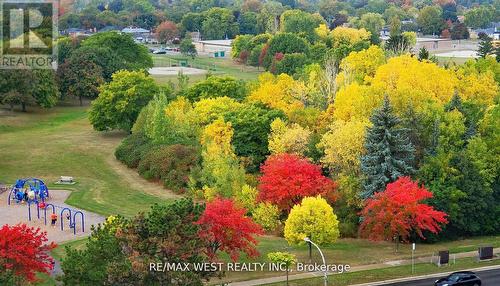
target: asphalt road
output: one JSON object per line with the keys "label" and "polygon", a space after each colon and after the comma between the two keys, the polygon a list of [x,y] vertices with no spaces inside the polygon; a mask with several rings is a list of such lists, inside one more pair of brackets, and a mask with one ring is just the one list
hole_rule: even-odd
{"label": "asphalt road", "polygon": [[[494,270],[476,271],[474,272],[481,278],[482,282],[482,286],[500,286],[500,269],[492,269]],[[434,285],[434,281],[442,277],[436,278],[430,278],[418,280],[402,282],[394,283],[384,284],[384,286],[430,286]]]}

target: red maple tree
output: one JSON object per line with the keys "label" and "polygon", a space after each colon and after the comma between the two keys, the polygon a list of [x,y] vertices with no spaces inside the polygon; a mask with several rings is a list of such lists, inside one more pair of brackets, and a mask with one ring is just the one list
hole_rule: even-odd
{"label": "red maple tree", "polygon": [[252,219],[246,216],[247,211],[243,208],[238,208],[231,199],[223,199],[217,198],[207,204],[204,212],[196,223],[200,225],[199,237],[207,242],[207,255],[212,259],[216,258],[216,254],[219,250],[225,252],[229,255],[234,262],[238,259],[240,251],[245,252],[250,257],[257,257],[259,253],[254,246],[258,243],[254,236],[262,234],[263,232],[260,226],[252,221]]}
{"label": "red maple tree", "polygon": [[40,228],[29,227],[25,224],[19,224],[14,226],[4,225],[0,229],[0,281],[11,281],[26,280],[30,282],[36,281],[36,272],[47,273],[53,268],[53,261],[48,252],[57,246],[54,242],[47,244],[47,233],[40,230]]}
{"label": "red maple tree", "polygon": [[425,239],[423,232],[425,230],[435,233],[441,232],[441,226],[448,223],[446,218],[447,214],[437,210],[421,201],[434,197],[432,193],[423,187],[420,187],[417,182],[412,181],[409,177],[400,177],[398,180],[387,185],[385,191],[377,193],[372,198],[367,200],[364,208],[361,212],[361,215],[364,219],[360,226],[360,231],[361,235],[373,240],[391,240],[396,237],[404,241],[408,241],[409,236],[412,231],[416,232],[422,239]]}
{"label": "red maple tree", "polygon": [[261,201],[266,201],[276,205],[283,211],[288,211],[295,205],[301,202],[304,197],[312,197],[321,195],[330,201],[334,200],[334,192],[336,188],[336,184],[330,179],[322,175],[320,167],[311,163],[307,160],[296,155],[288,154],[271,155],[261,167],[262,176],[260,177],[258,186],[259,192],[258,199]]}

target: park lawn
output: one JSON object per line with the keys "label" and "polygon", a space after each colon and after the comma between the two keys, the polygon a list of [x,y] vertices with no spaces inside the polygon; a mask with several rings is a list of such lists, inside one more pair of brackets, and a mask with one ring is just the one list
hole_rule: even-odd
{"label": "park lawn", "polygon": [[[154,67],[161,67],[170,66],[173,64],[178,64],[178,59],[184,59],[188,60],[188,64],[192,67],[206,70],[210,70],[210,73],[216,75],[227,75],[244,80],[256,80],[259,74],[264,71],[255,67],[247,66],[236,63],[230,58],[213,58],[206,56],[199,56],[192,59],[188,57],[180,55],[166,55],[153,55]],[[175,84],[177,84],[177,75],[173,76],[152,76],[161,83],[166,83],[169,79]],[[205,75],[190,75],[190,84],[205,78]]]}
{"label": "park lawn", "polygon": [[[29,112],[25,113],[0,110],[0,182],[12,184],[17,178],[26,177],[37,177],[43,179],[53,189],[65,189],[73,191],[66,202],[76,207],[104,215],[119,214],[130,217],[140,211],[147,210],[152,204],[168,200],[149,193],[152,183],[145,182],[144,191],[139,184],[133,182],[124,174],[130,174],[125,166],[116,161],[113,154],[116,147],[126,134],[122,132],[111,132],[99,133],[93,130],[87,118],[87,107],[58,107],[48,110],[30,108]],[[78,183],[72,186],[56,185],[51,184],[62,175],[73,176]],[[157,185],[158,191],[163,187]]]}
{"label": "park lawn", "polygon": [[[449,272],[482,267],[496,265],[500,265],[500,259],[496,259],[491,261],[478,262],[476,258],[465,258],[461,259],[457,259],[455,264],[439,267],[434,264],[424,263],[415,264],[414,274],[412,274],[411,265],[397,266],[378,269],[360,271],[348,273],[329,275],[328,278],[328,285],[335,286],[342,286],[394,279],[406,277],[417,276],[438,273]],[[324,281],[322,277],[316,277],[314,278],[295,280],[289,282],[289,286],[323,286]],[[268,286],[280,286],[286,284],[283,282],[278,283],[264,284]]]}

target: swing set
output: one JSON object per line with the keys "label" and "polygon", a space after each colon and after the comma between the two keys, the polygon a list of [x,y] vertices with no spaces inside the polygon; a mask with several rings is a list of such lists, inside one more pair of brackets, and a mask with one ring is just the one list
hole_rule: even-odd
{"label": "swing set", "polygon": [[68,227],[73,229],[74,235],[76,235],[77,223],[77,216],[80,216],[81,226],[82,232],[85,232],[85,217],[83,212],[66,207],[58,206],[50,203],[46,204],[43,202],[38,203],[28,202],[28,218],[30,222],[32,220],[31,211],[31,205],[34,204],[36,205],[38,219],[40,219],[40,209],[42,209],[44,214],[44,222],[47,226],[47,208],[51,208],[52,211],[51,214],[56,214],[56,209],[61,209],[60,214],[60,226],[62,232],[65,224],[64,222],[63,215],[67,212],[68,223]]}

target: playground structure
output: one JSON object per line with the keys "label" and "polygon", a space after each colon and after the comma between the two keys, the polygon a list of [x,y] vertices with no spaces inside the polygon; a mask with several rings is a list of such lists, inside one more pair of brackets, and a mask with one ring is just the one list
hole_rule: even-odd
{"label": "playground structure", "polygon": [[[49,196],[49,191],[45,183],[41,179],[35,178],[25,178],[21,179],[18,179],[9,192],[8,201],[9,206],[12,200],[15,200],[17,204],[23,201],[27,201],[28,203],[41,201],[44,202]],[[27,190],[26,185],[29,187],[29,191]]]}
{"label": "playground structure", "polygon": [[[49,191],[45,183],[41,179],[35,178],[24,178],[22,179],[18,179],[12,187],[8,196],[8,205],[11,205],[11,201],[15,201],[17,203],[26,202],[28,209],[28,220],[32,222],[32,205],[36,205],[36,215],[39,220],[41,217],[40,210],[43,210],[44,220],[44,224],[47,225],[47,209],[51,209],[51,214],[56,214],[56,209],[60,209],[60,225],[61,231],[64,231],[65,222],[67,222],[67,226],[72,229],[75,236],[77,232],[77,218],[80,218],[82,232],[85,232],[85,217],[84,212],[64,206],[60,206],[50,203],[46,203],[46,201],[49,197]],[[68,219],[64,219],[65,216]]]}
{"label": "playground structure", "polygon": [[[39,203],[36,203],[37,214],[37,218],[40,219],[40,209],[42,209],[44,213],[44,224],[47,225],[47,209],[51,208],[52,211],[51,214],[56,214],[56,209],[61,209],[59,217],[60,217],[60,227],[62,232],[64,230],[65,220],[63,215],[67,212],[68,227],[73,229],[74,236],[76,235],[77,227],[77,215],[80,215],[81,221],[81,226],[82,232],[85,232],[85,217],[82,211],[72,209],[68,207],[63,207],[55,205],[50,203],[46,204],[43,202]],[[29,221],[32,221],[31,211],[31,207],[34,203],[28,202],[28,217]]]}

